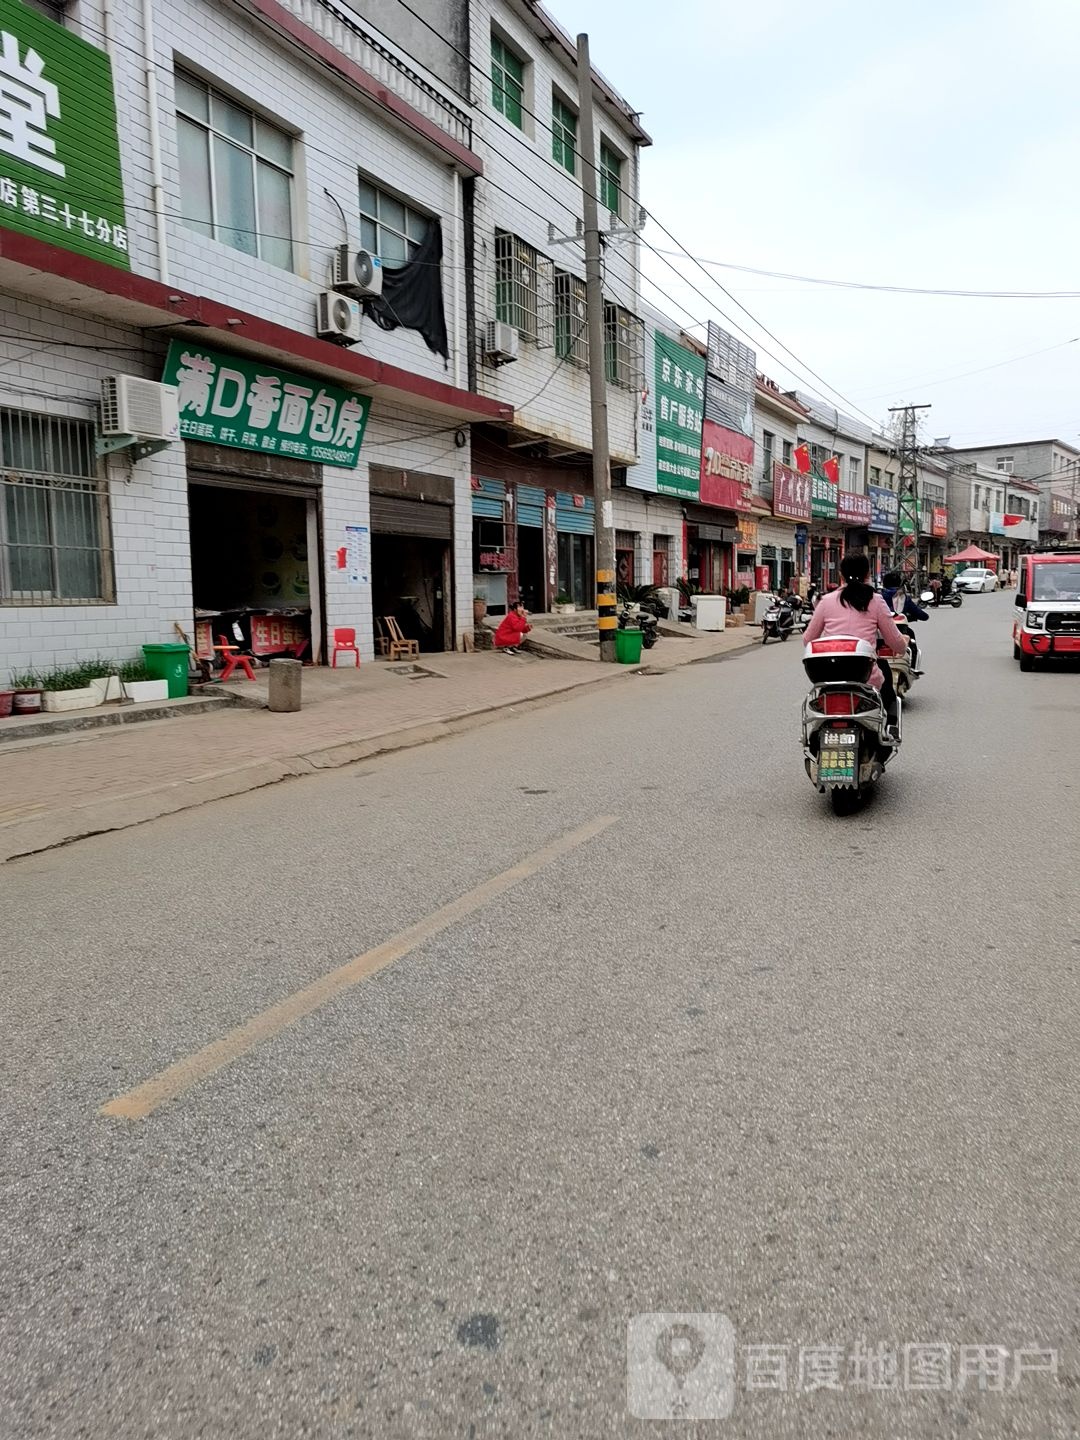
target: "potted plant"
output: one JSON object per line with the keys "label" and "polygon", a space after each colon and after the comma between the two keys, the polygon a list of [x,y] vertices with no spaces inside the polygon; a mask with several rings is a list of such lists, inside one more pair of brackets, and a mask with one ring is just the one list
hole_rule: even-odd
{"label": "potted plant", "polygon": [[478,592],[474,596],[473,609],[475,626],[481,624],[487,612],[487,597]]}
{"label": "potted plant", "polygon": [[168,680],[156,678],[152,675],[145,660],[141,657],[121,662],[119,668],[119,681],[123,696],[127,700],[139,703],[158,700],[168,699]]}
{"label": "potted plant", "polygon": [[11,685],[13,692],[13,711],[14,715],[37,714],[42,710],[42,689],[40,679],[32,669],[25,672],[11,674]]}
{"label": "potted plant", "polygon": [[99,656],[94,661],[85,663],[84,669],[89,679],[89,683],[99,697],[99,703],[118,701],[121,697],[121,689],[118,671],[118,662],[103,659]]}
{"label": "potted plant", "polygon": [[554,609],[557,614],[567,615],[575,613],[576,607],[570,596],[561,590],[555,597],[554,602]]}
{"label": "potted plant", "polygon": [[43,693],[43,707],[46,712],[54,713],[97,707],[102,701],[102,695],[91,684],[95,667],[91,664],[77,664],[57,667],[39,677]]}

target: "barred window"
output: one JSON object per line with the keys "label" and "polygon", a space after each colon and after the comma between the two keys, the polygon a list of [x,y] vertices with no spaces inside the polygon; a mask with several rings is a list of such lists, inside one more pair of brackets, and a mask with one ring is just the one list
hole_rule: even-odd
{"label": "barred window", "polygon": [[605,370],[607,381],[622,388],[633,389],[640,387],[642,374],[641,339],[641,324],[627,309],[605,302],[604,311],[605,351]]}
{"label": "barred window", "polygon": [[0,604],[37,605],[102,602],[113,600],[113,572],[107,484],[98,472],[92,424],[0,407]]}
{"label": "barred window", "polygon": [[496,318],[517,328],[522,336],[536,340],[538,333],[538,257],[536,249],[509,232],[496,231],[495,239],[496,293]]}
{"label": "barred window", "polygon": [[559,359],[565,359],[576,365],[587,366],[589,353],[587,325],[586,289],[584,281],[566,272],[554,271],[554,311],[555,350]]}

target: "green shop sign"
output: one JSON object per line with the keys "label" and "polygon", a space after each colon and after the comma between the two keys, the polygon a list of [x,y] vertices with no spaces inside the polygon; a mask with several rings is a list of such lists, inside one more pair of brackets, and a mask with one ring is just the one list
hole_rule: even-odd
{"label": "green shop sign", "polygon": [[181,437],[352,469],[356,465],[371,405],[370,399],[324,381],[185,341],[172,340],[166,362],[163,382],[177,386]]}
{"label": "green shop sign", "polygon": [[0,0],[0,225],[125,269],[130,268],[111,64],[105,53],[17,0]]}
{"label": "green shop sign", "polygon": [[654,335],[655,353],[655,415],[657,492],[695,501],[699,497],[706,360],[657,331]]}
{"label": "green shop sign", "polygon": [[826,477],[815,470],[811,477],[811,514],[813,518],[836,519],[838,512],[838,485],[834,484]]}

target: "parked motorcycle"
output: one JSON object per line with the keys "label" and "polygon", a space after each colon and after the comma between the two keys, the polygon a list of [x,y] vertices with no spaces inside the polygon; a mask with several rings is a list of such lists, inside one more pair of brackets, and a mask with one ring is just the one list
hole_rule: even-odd
{"label": "parked motorcycle", "polygon": [[643,608],[633,609],[628,605],[622,605],[618,613],[618,629],[640,629],[642,633],[642,644],[644,649],[651,649],[656,643],[659,636],[659,622],[656,616]]}
{"label": "parked motorcycle", "polygon": [[765,644],[771,637],[784,641],[798,628],[798,619],[795,602],[791,600],[774,599],[762,619],[762,643]]}
{"label": "parked motorcycle", "polygon": [[900,748],[902,703],[898,698],[896,722],[891,728],[880,695],[869,682],[877,654],[869,641],[845,637],[814,640],[804,647],[803,665],[812,687],[802,706],[802,738],[807,775],[820,793],[827,793],[835,815],[852,814],[863,801],[870,786],[877,781]]}

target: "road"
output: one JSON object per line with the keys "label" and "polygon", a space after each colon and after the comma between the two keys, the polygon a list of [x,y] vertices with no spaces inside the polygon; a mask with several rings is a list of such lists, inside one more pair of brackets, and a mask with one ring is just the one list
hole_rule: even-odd
{"label": "road", "polygon": [[[903,754],[864,813],[838,820],[804,778],[798,744],[799,650],[791,643],[603,691],[389,759],[278,786],[3,867],[5,1042],[0,1059],[0,1436],[108,1439],[622,1435],[1075,1437],[1080,1430],[1078,1139],[1080,675],[1020,675],[1009,654],[1010,597],[987,594],[921,627],[928,669],[908,708]],[[690,1414],[732,1412],[697,1424],[633,1418],[680,1395]]]}

